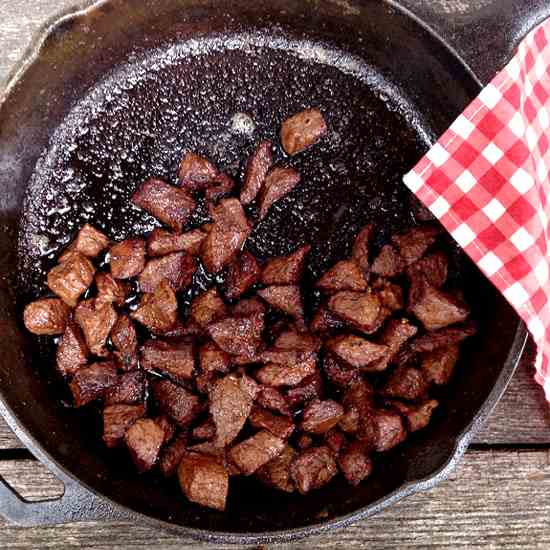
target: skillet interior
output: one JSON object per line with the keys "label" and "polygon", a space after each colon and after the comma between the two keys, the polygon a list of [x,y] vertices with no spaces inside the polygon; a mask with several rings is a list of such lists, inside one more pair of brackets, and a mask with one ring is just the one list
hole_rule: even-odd
{"label": "skillet interior", "polygon": [[[378,0],[353,3],[332,1],[304,2],[273,0],[269,2],[168,0],[136,3],[112,2],[58,28],[0,112],[1,174],[3,188],[1,249],[7,259],[1,266],[0,298],[7,343],[0,358],[0,386],[5,400],[34,438],[59,464],[96,491],[133,510],[181,526],[234,533],[271,531],[307,526],[343,516],[379,500],[407,482],[425,478],[440,469],[452,455],[457,437],[472,422],[500,375],[519,324],[511,308],[467,261],[462,272],[483,331],[465,347],[458,375],[447,390],[443,405],[429,428],[377,462],[376,475],[356,490],[339,481],[305,498],[268,491],[251,480],[233,480],[226,515],[185,504],[175,481],[165,482],[155,475],[135,476],[125,453],[109,453],[101,443],[98,416],[65,408],[62,390],[53,375],[48,346],[39,346],[22,332],[18,317],[24,302],[43,293],[44,272],[50,267],[53,255],[85,220],[107,229],[117,239],[153,227],[152,219],[127,207],[127,198],[144,178],[154,174],[172,179],[183,150],[203,152],[236,177],[242,172],[240,162],[260,139],[274,137],[282,119],[308,105],[319,105],[328,116],[331,137],[309,154],[289,162],[303,174],[303,184],[271,214],[255,233],[250,247],[262,257],[284,253],[309,240],[314,246],[311,277],[348,253],[352,237],[360,226],[372,219],[388,232],[413,224],[408,193],[399,181],[436,136],[443,131],[479,89],[474,79],[438,41],[407,16]],[[231,119],[237,113],[248,113],[257,125],[252,136],[231,131]],[[205,277],[196,286],[209,283]]]}

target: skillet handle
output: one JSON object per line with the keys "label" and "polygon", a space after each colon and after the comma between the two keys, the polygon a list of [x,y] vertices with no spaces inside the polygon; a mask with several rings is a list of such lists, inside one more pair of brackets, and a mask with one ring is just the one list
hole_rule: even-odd
{"label": "skillet handle", "polygon": [[64,494],[58,498],[37,502],[30,502],[23,499],[0,475],[0,515],[13,524],[26,527],[39,526],[50,526],[74,522],[101,520],[126,520],[131,518],[130,514],[113,506],[107,501],[96,496],[72,480],[64,479]]}
{"label": "skillet handle", "polygon": [[443,0],[397,0],[397,2],[408,9],[439,34],[448,45],[455,49],[470,67],[483,84],[487,83],[503,68],[513,55],[522,39],[527,35],[529,31],[550,16],[550,0],[463,0],[459,1]]}

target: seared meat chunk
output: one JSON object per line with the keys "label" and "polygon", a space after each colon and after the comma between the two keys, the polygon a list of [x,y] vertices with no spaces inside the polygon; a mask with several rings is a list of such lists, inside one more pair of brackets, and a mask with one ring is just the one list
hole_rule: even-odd
{"label": "seared meat chunk", "polygon": [[139,276],[138,280],[141,292],[153,292],[157,288],[161,281],[166,280],[175,292],[182,290],[191,285],[194,274],[197,268],[197,260],[192,256],[184,252],[168,254],[160,258],[156,258],[149,261]]}
{"label": "seared meat chunk", "polygon": [[347,439],[343,432],[337,428],[333,428],[325,433],[324,436],[325,443],[328,445],[335,454],[335,455],[339,455],[342,449],[346,443]]}
{"label": "seared meat chunk", "polygon": [[353,442],[342,452],[338,459],[338,464],[347,481],[353,486],[357,486],[360,482],[369,477],[372,472],[373,466],[372,462],[364,445],[359,442]]}
{"label": "seared meat chunk", "polygon": [[65,331],[69,319],[70,311],[68,306],[60,299],[45,298],[32,302],[25,307],[24,314],[24,322],[25,326],[31,333],[42,336],[49,336],[61,334]]}
{"label": "seared meat chunk", "polygon": [[340,319],[326,307],[322,306],[317,311],[310,324],[310,330],[315,333],[319,334],[322,336],[327,335],[336,330],[341,329],[344,325],[343,321]]}
{"label": "seared meat chunk", "polygon": [[107,339],[117,320],[117,314],[111,303],[98,305],[94,299],[82,301],[75,310],[74,318],[84,334],[87,346],[92,354],[104,357],[107,353],[105,346]]}
{"label": "seared meat chunk", "polygon": [[157,424],[164,432],[164,437],[163,444],[170,442],[174,436],[176,431],[176,426],[167,415],[161,415],[153,419]]}
{"label": "seared meat chunk", "polygon": [[253,436],[245,440],[232,448],[229,453],[230,459],[244,475],[250,475],[276,457],[281,454],[286,445],[284,440],[277,437],[267,430],[262,430]]}
{"label": "seared meat chunk", "polygon": [[207,235],[202,230],[197,229],[184,233],[176,233],[160,228],[156,228],[150,235],[147,240],[147,254],[152,257],[162,256],[177,252],[184,252],[196,256],[200,253],[201,246]]}
{"label": "seared meat chunk", "polygon": [[[371,416],[367,420],[370,424],[364,432],[367,437],[363,437],[364,441],[375,450],[379,452],[388,451],[404,441],[407,435],[400,415],[393,411],[379,409]],[[361,440],[361,435],[357,435]]]}
{"label": "seared meat chunk", "polygon": [[418,260],[425,254],[428,249],[437,239],[441,232],[439,227],[428,225],[427,226],[415,227],[402,234],[393,236],[392,241],[398,249],[402,258],[405,260],[406,265],[410,265]]}
{"label": "seared meat chunk", "polygon": [[296,452],[291,445],[286,445],[281,454],[257,470],[256,475],[261,481],[267,485],[291,494],[295,489],[294,484],[290,477],[290,466],[296,455]]}
{"label": "seared meat chunk", "polygon": [[362,270],[354,260],[345,260],[339,262],[324,274],[315,286],[327,292],[336,292],[345,290],[354,291],[363,291],[367,289],[367,282]]}
{"label": "seared meat chunk", "polygon": [[323,380],[321,374],[316,370],[312,375],[305,377],[297,386],[289,388],[286,392],[286,400],[291,407],[296,408],[314,399],[321,399],[323,392]]}
{"label": "seared meat chunk", "polygon": [[374,404],[374,391],[370,383],[362,378],[351,384],[344,395],[343,402],[346,412],[339,424],[340,429],[347,433],[355,433],[359,431],[365,432],[364,427],[372,415]]}
{"label": "seared meat chunk", "polygon": [[164,431],[151,419],[145,419],[141,418],[134,423],[126,432],[124,438],[132,459],[139,473],[142,473],[150,470],[156,462],[164,439]]}
{"label": "seared meat chunk", "polygon": [[140,239],[128,239],[113,246],[110,251],[110,266],[112,276],[117,279],[128,279],[139,275],[145,267],[145,242]]}
{"label": "seared meat chunk", "polygon": [[162,412],[170,417],[181,427],[185,427],[194,421],[201,411],[202,407],[198,397],[182,387],[178,386],[167,380],[161,380],[152,384],[153,394]]}
{"label": "seared meat chunk", "polygon": [[380,278],[373,283],[373,289],[375,289],[381,303],[382,308],[384,308],[392,312],[402,310],[404,306],[403,290],[400,286],[385,279]]}
{"label": "seared meat chunk", "polygon": [[326,345],[328,350],[335,354],[339,358],[353,367],[360,368],[368,367],[371,363],[385,356],[389,350],[387,346],[373,343],[363,338],[353,335],[342,335],[328,341]]}
{"label": "seared meat chunk", "polygon": [[249,299],[244,299],[236,303],[233,308],[232,312],[234,316],[241,317],[247,317],[251,316],[256,315],[263,317],[266,312],[266,306],[258,297],[254,297]]}
{"label": "seared meat chunk", "polygon": [[115,355],[118,361],[118,365],[122,370],[127,371],[137,369],[138,365],[138,359],[137,348],[138,344],[136,331],[133,323],[127,315],[120,315],[111,332],[111,340],[117,351]]}
{"label": "seared meat chunk", "polygon": [[250,253],[245,250],[239,257],[234,259],[229,265],[226,277],[225,286],[225,294],[229,300],[233,300],[238,299],[254,285],[260,280],[261,269],[255,257]]}
{"label": "seared meat chunk", "polygon": [[211,209],[210,214],[214,221],[214,225],[209,232],[203,244],[202,251],[202,258],[205,265],[209,272],[216,273],[229,264],[234,257],[242,248],[251,231],[242,206],[237,199],[223,199],[219,205]]}
{"label": "seared meat chunk", "polygon": [[332,296],[328,303],[329,309],[335,314],[347,323],[352,325],[361,331],[369,334],[377,330],[380,325],[380,312],[381,306],[379,297],[376,294],[359,292],[341,291]]}
{"label": "seared meat chunk", "polygon": [[[67,252],[80,254],[89,258],[95,258],[104,250],[109,246],[109,238],[103,233],[89,224],[85,224],[78,233],[76,238],[70,246]],[[61,261],[64,261],[62,255]]]}
{"label": "seared meat chunk", "polygon": [[290,468],[290,475],[300,493],[305,494],[312,490],[317,489],[325,485],[337,474],[338,470],[333,451],[328,446],[321,446],[307,449],[301,452],[293,461]]}
{"label": "seared meat chunk", "polygon": [[438,385],[444,385],[448,383],[458,360],[460,351],[459,345],[453,343],[453,345],[442,347],[430,352],[426,352],[422,356],[421,364],[425,379],[430,383]]}
{"label": "seared meat chunk", "polygon": [[359,379],[360,373],[358,370],[347,365],[338,360],[333,354],[329,353],[325,355],[323,362],[323,371],[330,382],[336,386],[341,388],[345,388]]}
{"label": "seared meat chunk", "polygon": [[211,440],[215,438],[216,434],[216,426],[211,417],[207,419],[193,429],[192,434],[193,438],[200,440]]}
{"label": "seared meat chunk", "polygon": [[132,202],[138,207],[146,211],[156,218],[176,231],[181,232],[184,225],[186,224],[196,207],[196,202],[187,191],[173,186],[159,179],[151,178],[141,185],[139,189],[135,192],[132,198]]}
{"label": "seared meat chunk", "polygon": [[258,295],[263,298],[266,302],[274,308],[279,310],[289,315],[295,319],[299,327],[303,327],[303,322],[304,312],[301,294],[298,286],[271,286],[259,291]]}
{"label": "seared meat chunk", "polygon": [[314,400],[305,408],[302,421],[299,427],[304,431],[316,434],[321,434],[327,432],[338,424],[344,414],[344,409],[341,404],[329,399],[324,401]]}
{"label": "seared meat chunk", "polygon": [[231,362],[229,354],[228,354],[221,350],[212,342],[208,342],[201,347],[199,353],[201,370],[204,372],[219,372],[224,373],[228,372]]}
{"label": "seared meat chunk", "polygon": [[145,374],[141,371],[134,371],[120,375],[116,384],[109,388],[105,396],[105,405],[124,404],[131,405],[143,403],[145,398]]}
{"label": "seared meat chunk", "polygon": [[315,355],[310,355],[300,362],[288,365],[274,363],[270,363],[264,366],[256,372],[256,379],[263,384],[276,387],[285,386],[296,386],[305,378],[315,373],[316,367],[316,359]]}
{"label": "seared meat chunk", "polygon": [[108,448],[112,448],[116,447],[122,443],[126,431],[139,419],[143,417],[145,413],[145,409],[144,405],[130,405],[118,404],[105,407],[103,414],[103,439]]}
{"label": "seared meat chunk", "polygon": [[260,143],[253,154],[249,159],[247,164],[245,177],[242,189],[240,195],[240,202],[244,205],[250,204],[256,197],[263,185],[267,174],[273,164],[272,149],[272,144],[269,140]]}
{"label": "seared meat chunk", "polygon": [[261,336],[264,326],[264,319],[262,314],[256,314],[249,317],[229,317],[209,325],[207,329],[208,334],[212,338],[219,348],[228,353],[234,355],[242,355],[255,356],[261,341]]}
{"label": "seared meat chunk", "polygon": [[446,255],[443,252],[439,251],[427,255],[409,266],[406,271],[408,278],[413,281],[420,277],[425,277],[427,283],[435,288],[441,288],[446,282],[448,274],[448,260]]}
{"label": "seared meat chunk", "polygon": [[292,366],[306,362],[316,361],[316,354],[310,351],[306,352],[298,351],[291,351],[275,349],[267,350],[261,353],[260,358],[261,362],[268,363],[274,363],[287,366]]}
{"label": "seared meat chunk", "polygon": [[261,282],[265,285],[293,285],[299,283],[303,273],[306,258],[312,247],[308,245],[304,245],[288,256],[273,258],[267,261],[263,269],[261,277]]}
{"label": "seared meat chunk", "polygon": [[288,402],[282,393],[274,387],[266,386],[263,385],[257,397],[257,404],[263,407],[279,413],[285,416],[291,416],[292,413],[289,406]]}
{"label": "seared meat chunk", "polygon": [[418,404],[406,404],[399,401],[391,401],[389,404],[395,408],[401,413],[405,420],[409,431],[414,432],[424,428],[428,425],[431,419],[433,412],[438,407],[438,402],[432,399]]}
{"label": "seared meat chunk", "polygon": [[315,336],[309,333],[302,332],[298,332],[294,327],[281,333],[275,341],[273,345],[274,350],[304,352],[318,352],[321,346],[321,341]]}
{"label": "seared meat chunk", "polygon": [[260,219],[264,218],[273,204],[287,195],[299,184],[301,177],[298,172],[291,168],[277,167],[270,171],[266,177],[264,187],[259,197],[260,209]]}
{"label": "seared meat chunk", "polygon": [[460,326],[450,327],[431,332],[416,338],[409,344],[413,352],[423,352],[432,351],[436,349],[458,343],[476,334],[477,330],[475,324],[471,323],[467,323]]}
{"label": "seared meat chunk", "polygon": [[193,452],[184,455],[178,468],[178,477],[180,485],[184,493],[189,500],[198,504],[221,511],[225,510],[227,496],[229,484],[229,475],[221,460],[215,457],[205,455]]}
{"label": "seared meat chunk", "polygon": [[122,281],[114,279],[111,274],[103,272],[97,272],[95,279],[97,288],[96,305],[112,303],[118,306],[122,306],[127,298],[129,291],[128,285]]}
{"label": "seared meat chunk", "polygon": [[148,340],[141,349],[140,355],[142,368],[146,370],[157,371],[166,374],[176,382],[184,382],[189,379],[193,378],[195,367],[193,343],[184,342],[169,343],[158,340]]}
{"label": "seared meat chunk", "polygon": [[296,441],[296,445],[298,448],[303,450],[312,447],[313,443],[313,439],[310,435],[303,433],[298,437]]}
{"label": "seared meat chunk", "polygon": [[70,388],[73,395],[75,407],[81,407],[91,402],[104,396],[108,390],[118,383],[118,379],[117,372],[114,364],[109,361],[104,363],[95,363],[88,367],[84,367],[77,371],[70,384]]}
{"label": "seared meat chunk", "polygon": [[131,317],[155,333],[162,333],[167,331],[173,327],[177,320],[177,300],[174,292],[167,281],[162,281],[153,293],[143,295],[139,308],[131,314]]}
{"label": "seared meat chunk", "polygon": [[381,250],[379,254],[374,261],[372,265],[372,272],[378,275],[386,277],[394,277],[401,274],[405,267],[405,262],[392,245],[385,245]]}
{"label": "seared meat chunk", "polygon": [[370,268],[370,263],[369,259],[370,253],[370,243],[374,229],[374,225],[369,224],[360,231],[355,240],[352,251],[352,257],[364,273],[368,272]]}
{"label": "seared meat chunk", "polygon": [[327,132],[327,126],[324,118],[319,109],[312,108],[303,111],[294,115],[283,122],[280,133],[280,137],[283,147],[288,154],[292,156],[304,151],[318,142]]}
{"label": "seared meat chunk", "polygon": [[206,189],[216,178],[218,174],[217,168],[209,161],[205,158],[198,155],[192,152],[188,152],[183,158],[180,164],[179,173],[179,184],[181,187],[194,192]]}
{"label": "seared meat chunk", "polygon": [[78,326],[73,323],[69,323],[58,345],[56,356],[56,366],[59,373],[63,376],[72,376],[83,366],[87,363],[89,352],[82,334]]}
{"label": "seared meat chunk", "polygon": [[265,409],[258,407],[254,407],[251,412],[248,420],[251,426],[257,429],[266,429],[274,435],[282,439],[288,439],[292,434],[294,430],[294,424],[290,418],[276,415]]}
{"label": "seared meat chunk", "polygon": [[211,289],[195,298],[192,303],[191,308],[191,318],[200,326],[204,328],[212,322],[224,317],[227,315],[227,308],[216,288],[211,288]]}
{"label": "seared meat chunk", "polygon": [[162,473],[166,478],[173,476],[177,472],[178,467],[187,451],[187,437],[185,433],[181,433],[162,451],[159,462],[159,466]]}
{"label": "seared meat chunk", "polygon": [[382,391],[386,395],[390,397],[401,398],[407,400],[417,400],[423,398],[427,392],[429,385],[421,370],[411,367],[398,367],[390,376]]}
{"label": "seared meat chunk", "polygon": [[94,280],[95,268],[88,258],[74,252],[67,260],[51,269],[48,274],[47,279],[48,287],[69,306],[74,308],[78,303],[79,298],[90,286]]}
{"label": "seared meat chunk", "polygon": [[379,343],[388,347],[388,353],[382,358],[376,361],[368,367],[368,371],[381,371],[385,370],[392,360],[394,356],[408,340],[414,336],[418,331],[417,327],[412,325],[406,318],[400,319],[391,319],[385,327],[379,339]]}

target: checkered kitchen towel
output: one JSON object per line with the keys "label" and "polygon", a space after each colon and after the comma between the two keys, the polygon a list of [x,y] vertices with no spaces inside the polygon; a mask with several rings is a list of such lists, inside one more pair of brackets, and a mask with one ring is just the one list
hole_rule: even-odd
{"label": "checkered kitchen towel", "polygon": [[528,34],[511,61],[465,110],[421,161],[404,179],[405,184],[418,196],[513,306],[526,323],[538,347],[536,380],[545,388],[546,397],[550,402],[550,225],[550,19]]}

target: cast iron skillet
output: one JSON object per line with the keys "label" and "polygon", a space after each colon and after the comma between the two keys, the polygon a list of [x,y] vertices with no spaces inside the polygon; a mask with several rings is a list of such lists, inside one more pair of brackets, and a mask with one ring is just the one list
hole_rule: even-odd
{"label": "cast iron skillet", "polygon": [[[414,224],[409,197],[399,180],[477,92],[481,84],[450,47],[411,14],[393,3],[376,0],[256,0],[146,0],[137,2],[111,0],[79,11],[56,22],[10,83],[0,111],[1,258],[0,303],[2,334],[0,361],[1,413],[25,445],[66,484],[62,498],[44,503],[25,503],[4,484],[0,484],[0,514],[21,525],[52,524],[78,520],[131,518],[177,533],[215,541],[249,543],[284,541],[338,527],[373,514],[409,494],[432,487],[448,475],[506,387],[521,354],[527,333],[510,307],[473,266],[467,263],[454,275],[463,278],[482,331],[465,348],[456,378],[442,397],[443,404],[430,427],[376,462],[376,475],[356,489],[339,480],[305,498],[272,492],[248,479],[233,482],[225,515],[186,503],[174,479],[168,482],[153,474],[137,477],[125,453],[109,452],[101,443],[98,414],[70,410],[53,372],[50,345],[36,342],[21,329],[21,305],[44,292],[44,275],[57,252],[84,221],[92,222],[118,238],[154,227],[153,219],[126,205],[135,186],[151,174],[172,179],[184,148],[203,152],[236,177],[243,171],[239,163],[260,139],[273,138],[283,118],[307,106],[317,105],[326,113],[331,133],[321,146],[291,161],[303,175],[305,184],[278,205],[254,234],[250,246],[260,256],[283,254],[307,240],[315,247],[308,276],[315,277],[327,266],[347,254],[354,234],[369,219],[388,232]],[[234,114],[245,113],[256,123],[252,133],[244,132]],[[194,288],[212,283],[205,275]]]}

